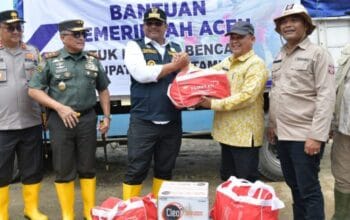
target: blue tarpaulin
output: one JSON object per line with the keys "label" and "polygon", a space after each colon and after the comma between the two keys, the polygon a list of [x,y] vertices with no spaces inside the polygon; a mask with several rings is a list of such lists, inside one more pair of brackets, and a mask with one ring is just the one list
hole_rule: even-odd
{"label": "blue tarpaulin", "polygon": [[[303,4],[307,9],[309,13],[312,17],[332,17],[345,16],[347,11],[349,14],[347,15],[350,15],[350,0],[301,0],[301,4]],[[14,6],[14,8],[18,10],[21,16],[23,16],[23,0],[13,0]]]}
{"label": "blue tarpaulin", "polygon": [[301,0],[301,4],[303,4],[307,9],[311,17],[335,17],[339,16],[350,15],[350,14],[346,14],[346,12],[350,13],[350,0]]}

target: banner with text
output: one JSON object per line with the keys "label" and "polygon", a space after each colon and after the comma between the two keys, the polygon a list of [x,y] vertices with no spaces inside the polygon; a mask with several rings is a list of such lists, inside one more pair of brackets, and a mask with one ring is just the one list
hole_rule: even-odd
{"label": "banner with text", "polygon": [[281,38],[274,30],[273,18],[279,15],[286,4],[300,2],[299,0],[285,0],[281,1],[261,0],[196,0],[177,0],[158,1],[154,0],[139,0],[135,1],[121,0],[103,0],[72,1],[64,0],[60,1],[36,0],[34,5],[32,1],[23,1],[23,11],[26,22],[24,40],[36,46],[43,52],[55,51],[62,47],[57,28],[57,23],[70,19],[81,19],[85,21],[85,26],[89,27],[86,39],[85,50],[96,50],[99,54],[106,71],[112,83],[109,88],[112,95],[129,95],[130,77],[123,61],[124,47],[128,41],[137,38],[143,37],[143,14],[149,7],[158,7],[165,11],[168,17],[168,29],[166,36],[171,40],[179,43],[190,56],[192,63],[202,68],[207,68],[217,63],[231,54],[228,44],[229,38],[223,35],[238,21],[242,20],[251,22],[255,28],[256,41],[254,47],[256,53],[264,59],[269,67],[281,46]]}

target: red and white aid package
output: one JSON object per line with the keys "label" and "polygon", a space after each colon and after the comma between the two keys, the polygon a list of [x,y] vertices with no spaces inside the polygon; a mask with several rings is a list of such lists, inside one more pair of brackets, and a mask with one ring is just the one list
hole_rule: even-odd
{"label": "red and white aid package", "polygon": [[183,71],[179,73],[171,84],[169,85],[167,94],[170,99],[174,105],[178,108],[182,108],[191,107],[201,102],[203,96],[206,96],[216,98],[224,98],[230,96],[230,85],[225,72],[208,69],[190,69],[187,71]]}
{"label": "red and white aid package", "polygon": [[147,196],[141,197],[134,197],[130,199],[125,201],[114,197],[110,197],[101,204],[101,206],[94,207],[91,211],[92,216],[94,220],[136,220],[157,220],[157,209],[156,200],[152,194],[148,194]]}
{"label": "red and white aid package", "polygon": [[284,208],[284,204],[276,195],[274,189],[270,186],[260,181],[253,183],[243,179],[238,179],[232,175],[230,179],[218,186],[216,192],[215,202],[210,215],[213,220],[278,220],[279,209]]}

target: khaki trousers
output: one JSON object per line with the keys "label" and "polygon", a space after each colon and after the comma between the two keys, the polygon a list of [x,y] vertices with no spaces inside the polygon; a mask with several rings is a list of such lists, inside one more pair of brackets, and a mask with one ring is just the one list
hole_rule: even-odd
{"label": "khaki trousers", "polygon": [[335,179],[335,189],[343,193],[350,193],[350,136],[342,134],[338,132],[335,132],[333,140],[333,144],[331,154],[331,165],[332,173]]}

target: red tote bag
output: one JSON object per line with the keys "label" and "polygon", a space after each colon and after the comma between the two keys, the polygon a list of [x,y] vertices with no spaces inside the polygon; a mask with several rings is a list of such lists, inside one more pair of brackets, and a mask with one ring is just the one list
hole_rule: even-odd
{"label": "red tote bag", "polygon": [[214,220],[277,220],[278,218],[279,209],[284,208],[284,203],[276,197],[274,189],[270,186],[260,181],[253,183],[243,179],[238,179],[232,176],[230,179],[217,187],[215,203],[211,212],[211,218]]}
{"label": "red tote bag", "polygon": [[157,220],[157,210],[156,201],[153,195],[149,193],[149,195],[142,197],[134,197],[128,200],[124,201],[118,198],[111,197],[104,201],[100,206],[94,207],[91,211],[92,216],[94,220],[136,220]]}

